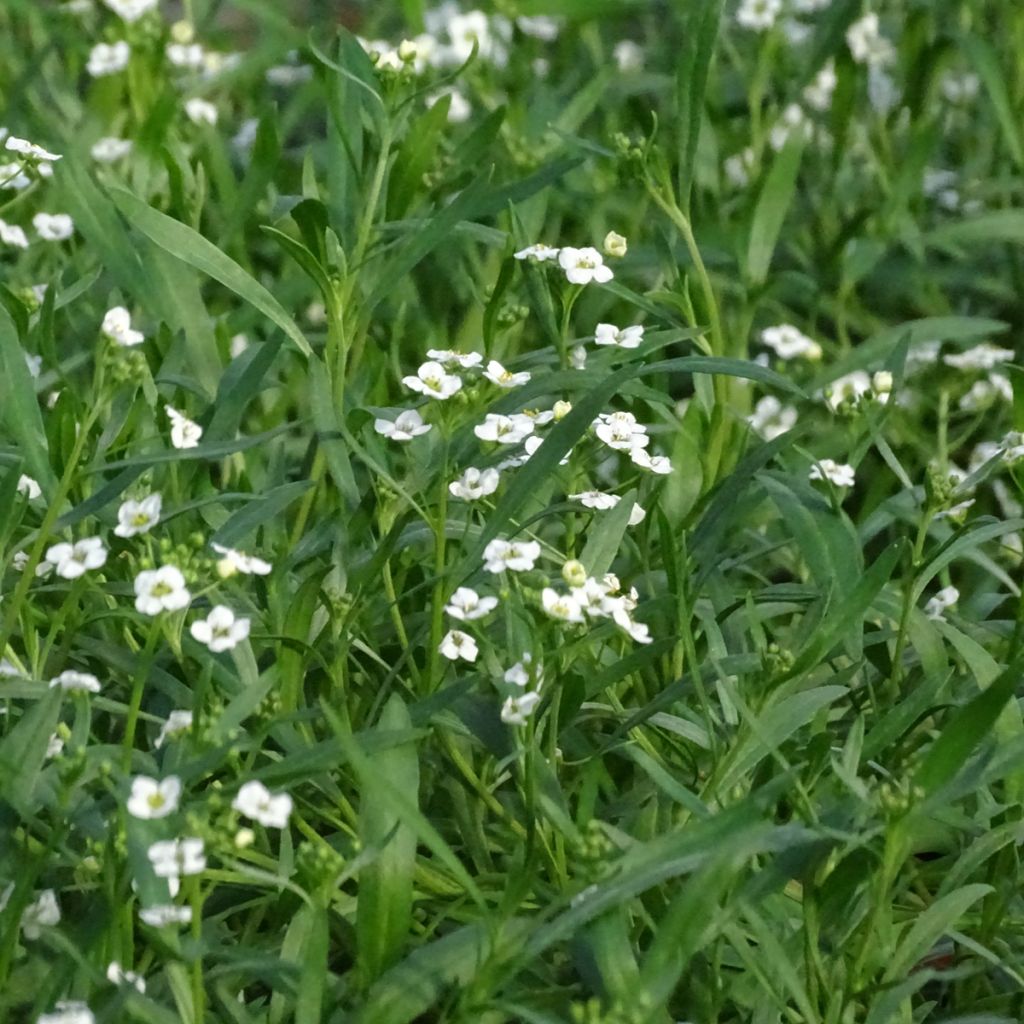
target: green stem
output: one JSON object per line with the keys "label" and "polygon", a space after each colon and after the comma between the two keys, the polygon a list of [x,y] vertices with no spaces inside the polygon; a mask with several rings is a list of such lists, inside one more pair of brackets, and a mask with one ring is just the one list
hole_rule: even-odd
{"label": "green stem", "polygon": [[162,631],[160,621],[158,617],[151,623],[145,646],[139,655],[127,717],[122,745],[122,759],[123,767],[126,772],[130,770],[134,741],[143,693],[152,663],[157,641]]}
{"label": "green stem", "polygon": [[438,661],[440,656],[439,649],[442,637],[444,608],[447,583],[445,576],[446,558],[446,539],[448,492],[447,470],[448,466],[448,438],[446,433],[443,440],[437,515],[435,526],[435,551],[434,570],[435,578],[432,599],[432,614],[427,666],[427,682],[431,691],[436,690],[439,684]]}

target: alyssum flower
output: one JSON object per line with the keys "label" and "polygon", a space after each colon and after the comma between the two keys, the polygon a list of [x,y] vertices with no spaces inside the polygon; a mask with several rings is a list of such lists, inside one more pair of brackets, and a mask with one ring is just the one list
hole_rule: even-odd
{"label": "alyssum flower", "polygon": [[478,655],[478,647],[474,638],[465,632],[458,630],[450,630],[441,641],[438,650],[445,657],[453,661],[461,659],[471,662],[475,662]]}
{"label": "alyssum flower", "polygon": [[558,254],[559,264],[565,272],[567,280],[572,284],[583,285],[593,282],[606,283],[614,277],[612,270],[604,264],[604,258],[598,250],[592,247],[577,248],[563,247]]}
{"label": "alyssum flower", "polygon": [[208,647],[211,652],[218,653],[232,649],[248,637],[250,630],[250,620],[246,618],[237,618],[231,609],[223,605],[216,605],[205,619],[191,623],[190,631],[193,638]]}
{"label": "alyssum flower", "polygon": [[145,570],[137,574],[134,584],[136,610],[145,615],[154,616],[163,611],[176,611],[186,607],[192,600],[181,570],[172,565],[164,565],[155,570]]}
{"label": "alyssum flower", "polygon": [[452,595],[444,610],[452,617],[464,621],[470,621],[482,618],[491,612],[498,605],[498,598],[493,596],[481,596],[473,589],[466,587],[459,587]]}
{"label": "alyssum flower", "polygon": [[540,555],[540,544],[535,541],[511,542],[497,537],[488,543],[484,551],[485,569],[492,573],[498,573],[506,570],[520,572],[532,570],[536,561]]}
{"label": "alyssum flower", "polygon": [[272,794],[260,781],[252,780],[242,785],[231,806],[245,816],[267,827],[282,828],[286,827],[292,808],[292,798],[286,793]]}
{"label": "alyssum flower", "polygon": [[183,786],[177,776],[171,775],[160,781],[148,776],[136,776],[132,779],[131,790],[126,806],[128,813],[134,817],[145,820],[163,818],[175,812],[178,807]]}
{"label": "alyssum flower", "polygon": [[427,361],[420,366],[415,376],[407,376],[402,379],[402,383],[407,387],[434,399],[443,400],[449,398],[460,390],[462,386],[462,379],[456,375],[447,373],[442,365],[435,361]]}
{"label": "alyssum flower", "polygon": [[58,575],[65,579],[77,579],[86,572],[102,567],[107,559],[107,551],[100,537],[88,537],[74,543],[60,543],[47,549],[45,559],[53,565]]}
{"label": "alyssum flower", "polygon": [[129,538],[147,532],[155,526],[159,521],[162,508],[162,496],[158,493],[154,493],[138,501],[128,500],[122,503],[118,511],[118,523],[114,531],[115,535],[124,538]]}
{"label": "alyssum flower", "polygon": [[426,433],[432,429],[430,425],[424,423],[420,413],[415,410],[407,410],[400,413],[394,421],[378,417],[374,422],[374,428],[377,433],[392,440],[399,441],[407,441]]}
{"label": "alyssum flower", "polygon": [[498,469],[490,468],[480,470],[469,466],[458,480],[452,481],[449,485],[449,491],[452,496],[465,501],[474,501],[494,493],[499,485],[500,475]]}
{"label": "alyssum flower", "polygon": [[644,327],[640,325],[634,325],[623,328],[619,328],[612,324],[604,323],[598,323],[595,329],[595,344],[603,346],[614,346],[625,349],[635,349],[640,345],[644,334]]}
{"label": "alyssum flower", "polygon": [[129,312],[126,308],[118,306],[108,310],[104,317],[101,327],[102,334],[116,343],[123,346],[130,347],[140,344],[145,340],[143,333],[131,328],[131,317]]}

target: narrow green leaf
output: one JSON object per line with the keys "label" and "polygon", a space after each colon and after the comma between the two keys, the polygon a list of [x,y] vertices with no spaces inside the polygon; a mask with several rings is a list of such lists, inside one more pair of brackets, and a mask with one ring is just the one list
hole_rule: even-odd
{"label": "narrow green leaf", "polygon": [[789,141],[776,156],[761,191],[754,211],[746,259],[746,276],[753,285],[760,286],[766,281],[774,252],[786,215],[793,197],[805,142],[800,132],[792,134]]}
{"label": "narrow green leaf", "polygon": [[988,41],[974,34],[966,34],[960,40],[960,44],[973,65],[986,90],[1003,134],[1004,141],[1019,171],[1024,169],[1024,138],[1021,133],[1019,113],[1014,110],[1006,85],[1011,70],[1001,68],[998,53]]}

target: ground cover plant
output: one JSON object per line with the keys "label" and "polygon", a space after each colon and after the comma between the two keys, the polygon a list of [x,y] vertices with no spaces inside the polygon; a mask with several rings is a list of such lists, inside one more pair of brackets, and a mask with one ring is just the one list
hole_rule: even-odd
{"label": "ground cover plant", "polygon": [[0,27],[0,1021],[48,1024],[413,1024],[891,1024],[1022,1021],[1024,736],[1021,713],[1024,372],[1019,366],[1024,10],[985,0],[509,0],[478,11],[450,2],[320,4],[263,0],[4,0]]}

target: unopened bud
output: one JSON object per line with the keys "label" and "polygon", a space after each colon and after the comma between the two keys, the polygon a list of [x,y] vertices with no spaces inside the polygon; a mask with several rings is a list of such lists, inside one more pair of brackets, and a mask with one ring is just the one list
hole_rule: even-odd
{"label": "unopened bud", "polygon": [[614,231],[609,231],[604,240],[603,247],[605,254],[612,257],[624,257],[627,252],[627,239]]}

